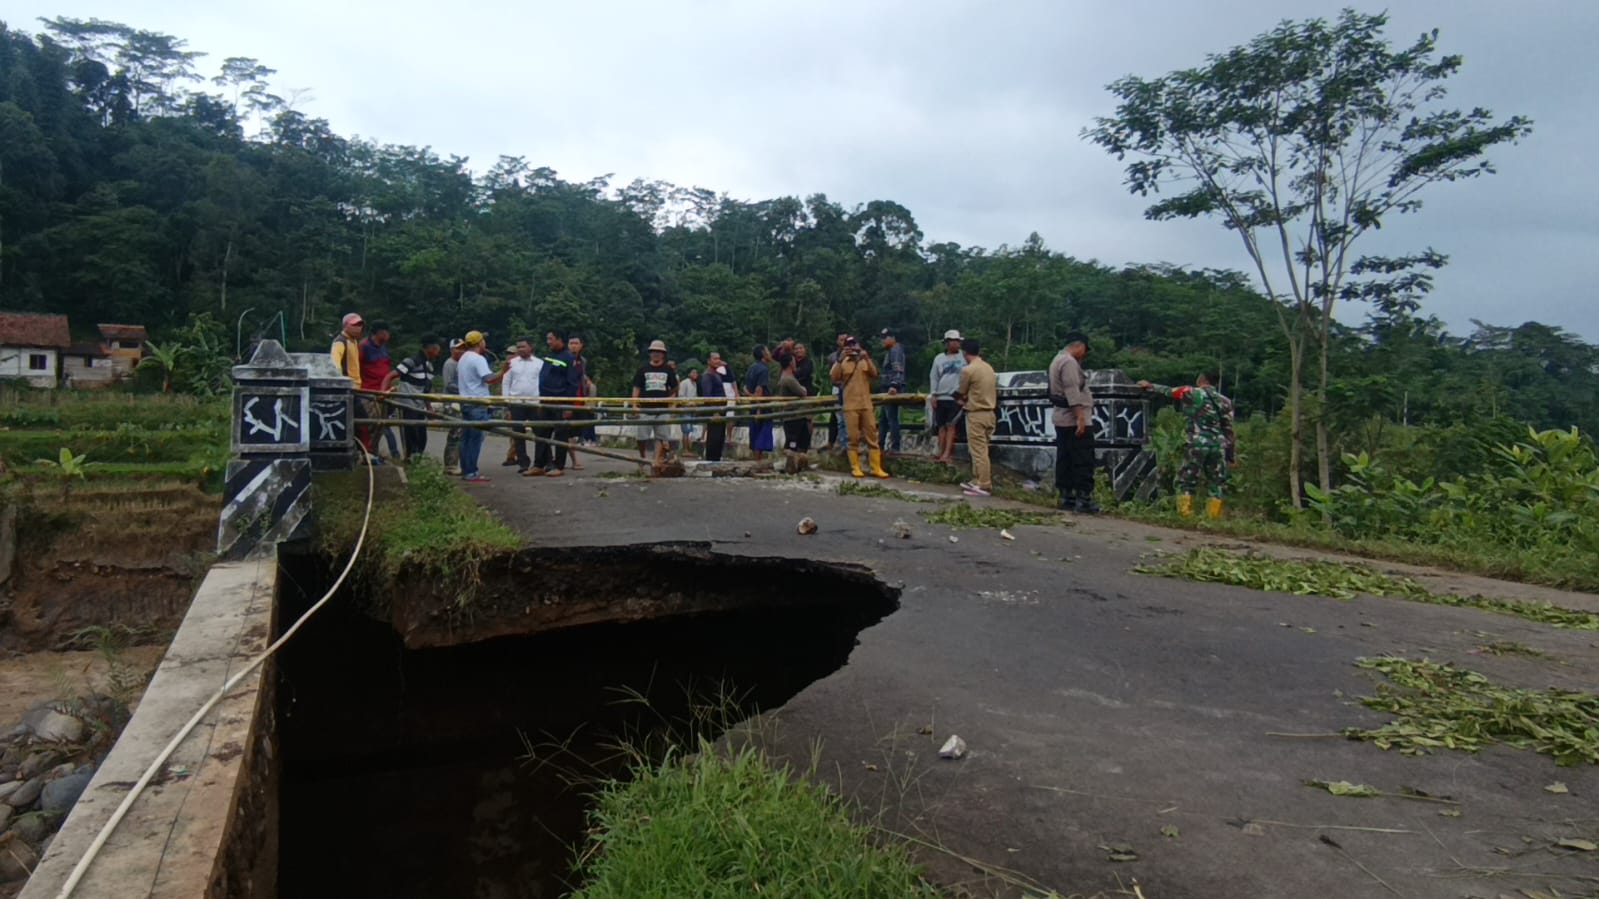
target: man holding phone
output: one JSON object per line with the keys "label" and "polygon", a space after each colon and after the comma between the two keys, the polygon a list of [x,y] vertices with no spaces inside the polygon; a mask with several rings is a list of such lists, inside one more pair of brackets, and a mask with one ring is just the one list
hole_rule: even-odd
{"label": "man holding phone", "polygon": [[881,467],[881,455],[876,422],[873,414],[872,385],[878,374],[877,367],[855,338],[847,337],[840,351],[839,360],[831,367],[830,380],[841,389],[843,400],[847,453],[853,477],[864,477],[860,459],[860,449],[863,444],[868,448],[871,472],[874,477],[886,479],[890,475]]}

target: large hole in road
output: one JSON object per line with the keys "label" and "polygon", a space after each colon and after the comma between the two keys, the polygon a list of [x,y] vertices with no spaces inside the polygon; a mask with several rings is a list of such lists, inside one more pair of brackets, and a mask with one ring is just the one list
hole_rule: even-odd
{"label": "large hole in road", "polygon": [[[571,862],[584,835],[591,792],[601,778],[626,775],[616,741],[658,747],[669,732],[710,717],[732,721],[780,706],[808,685],[845,665],[861,631],[897,609],[897,592],[858,570],[797,560],[691,556],[640,550],[634,557],[641,594],[661,583],[701,582],[707,613],[693,613],[693,599],[673,617],[587,624],[534,635],[506,636],[460,646],[407,649],[392,627],[360,611],[366,603],[342,596],[327,606],[280,652],[277,725],[280,755],[278,895],[284,897],[472,897],[476,899],[547,899],[568,893]],[[284,556],[279,621],[298,618],[327,581],[324,562],[309,556]],[[565,592],[575,604],[592,600],[578,579]],[[613,560],[607,589],[623,581]],[[612,607],[626,607],[613,595],[599,598]],[[530,745],[540,761],[527,760]]]}

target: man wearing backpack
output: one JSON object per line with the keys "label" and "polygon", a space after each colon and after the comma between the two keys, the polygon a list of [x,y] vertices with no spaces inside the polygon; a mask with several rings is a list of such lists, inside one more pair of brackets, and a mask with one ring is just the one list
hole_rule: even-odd
{"label": "man wearing backpack", "polygon": [[1202,475],[1207,480],[1209,495],[1206,510],[1207,518],[1221,518],[1228,469],[1234,460],[1233,404],[1216,388],[1221,378],[1218,372],[1206,372],[1199,375],[1194,386],[1168,387],[1145,381],[1138,382],[1141,388],[1171,397],[1188,420],[1186,449],[1183,463],[1177,475],[1178,511],[1184,517],[1192,517],[1194,495]]}

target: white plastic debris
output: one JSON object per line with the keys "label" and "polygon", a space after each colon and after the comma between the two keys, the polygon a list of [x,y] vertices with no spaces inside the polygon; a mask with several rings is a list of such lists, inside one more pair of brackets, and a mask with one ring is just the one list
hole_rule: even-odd
{"label": "white plastic debris", "polygon": [[951,735],[949,739],[945,742],[939,751],[939,757],[946,759],[960,759],[967,753],[967,745],[964,740],[957,735]]}
{"label": "white plastic debris", "polygon": [[948,539],[950,543],[954,544],[959,542],[959,538],[954,535],[949,535]]}
{"label": "white plastic debris", "polygon": [[1000,531],[1000,535],[1003,539],[1012,541],[1016,539],[1007,529],[1003,529]]}

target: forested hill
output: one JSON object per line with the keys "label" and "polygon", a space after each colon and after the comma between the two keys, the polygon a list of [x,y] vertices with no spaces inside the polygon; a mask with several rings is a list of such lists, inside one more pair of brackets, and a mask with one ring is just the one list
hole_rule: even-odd
{"label": "forested hill", "polygon": [[[490,331],[497,341],[535,328],[566,327],[586,334],[605,386],[615,388],[650,338],[666,339],[677,359],[719,350],[742,362],[753,344],[792,335],[824,349],[835,333],[899,328],[920,374],[945,328],[980,336],[999,369],[1041,368],[1071,329],[1094,336],[1093,366],[1118,366],[1154,380],[1183,381],[1203,367],[1218,365],[1243,412],[1278,409],[1288,370],[1275,308],[1236,273],[1139,266],[1117,269],[1050,251],[1037,236],[993,249],[961,246],[924,236],[911,211],[895,201],[784,197],[754,202],[660,182],[568,181],[518,155],[476,166],[431,150],[344,137],[271,88],[271,70],[251,59],[206,57],[177,38],[98,21],[56,19],[33,34],[0,26],[0,309],[65,312],[84,334],[98,321],[146,323],[158,334],[213,327],[231,348],[241,313],[247,338],[271,317],[295,348],[324,347],[347,309],[392,322],[402,348],[424,332]],[[1459,423],[1509,413],[1541,426],[1599,426],[1599,350],[1551,326],[1481,327],[1467,339],[1447,335],[1436,318],[1404,316],[1343,332],[1333,363],[1337,379],[1328,414],[1350,422]]]}

